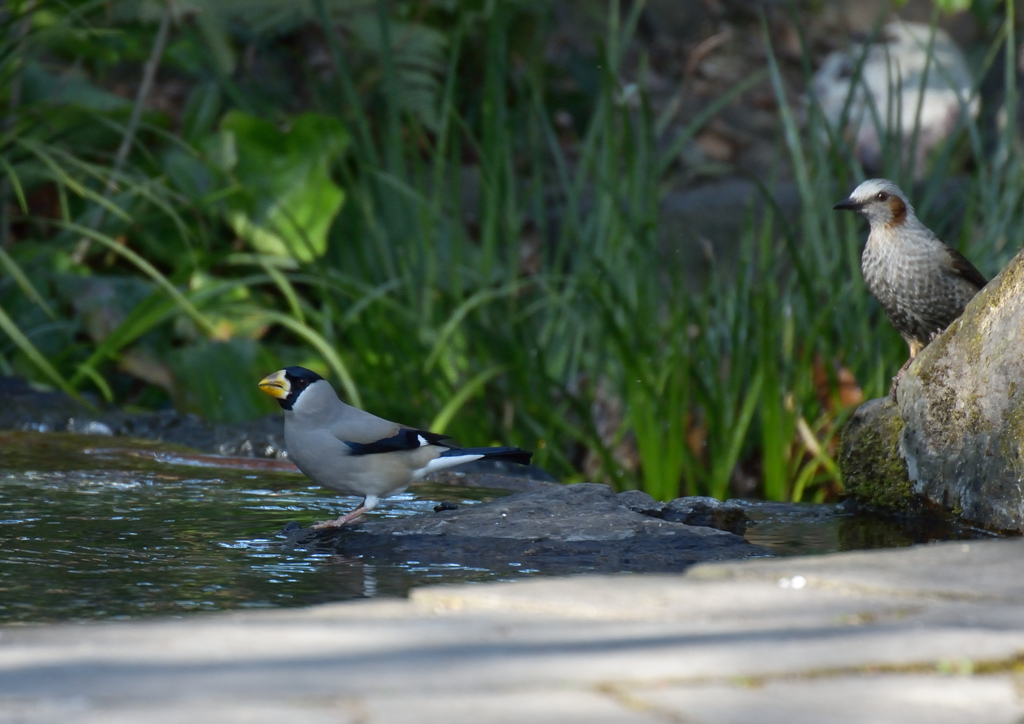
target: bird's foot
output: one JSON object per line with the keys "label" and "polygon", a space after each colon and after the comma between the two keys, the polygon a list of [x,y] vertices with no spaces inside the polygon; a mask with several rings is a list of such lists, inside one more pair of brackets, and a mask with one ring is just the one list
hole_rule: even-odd
{"label": "bird's foot", "polygon": [[366,512],[366,508],[360,507],[347,514],[342,516],[335,520],[329,521],[323,521],[316,523],[311,526],[311,530],[326,530],[340,528],[345,526],[359,518]]}
{"label": "bird's foot", "polygon": [[897,402],[897,391],[900,380],[907,370],[915,357],[910,357],[899,370],[896,376],[893,377],[889,395],[894,402]]}

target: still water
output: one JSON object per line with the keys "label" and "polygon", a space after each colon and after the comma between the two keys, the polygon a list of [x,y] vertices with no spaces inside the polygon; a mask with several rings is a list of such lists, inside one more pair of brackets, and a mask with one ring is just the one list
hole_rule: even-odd
{"label": "still water", "polygon": [[[340,496],[311,484],[304,476],[292,472],[231,470],[154,461],[151,451],[173,454],[173,447],[106,437],[0,432],[0,623],[121,618],[227,609],[292,606],[376,596],[403,596],[416,585],[521,578],[539,573],[512,563],[501,569],[471,568],[455,564],[427,566],[414,561],[382,564],[283,546],[279,533],[290,520],[304,525],[338,516],[357,505],[359,498]],[[892,523],[838,515],[822,506],[774,511],[769,506],[749,513],[759,523],[747,530],[747,539],[783,555],[905,545],[938,538],[973,537],[974,533],[905,529]],[[507,491],[420,484],[403,495],[387,499],[369,517],[404,516],[431,511],[441,501],[470,505],[504,495]]]}
{"label": "still water", "polygon": [[[410,586],[432,582],[458,582],[509,577],[509,572],[468,568],[455,565],[428,567],[413,563],[377,565],[283,547],[277,533],[291,520],[306,524],[339,516],[360,501],[323,490],[298,473],[253,472],[163,464],[131,455],[129,450],[160,447],[111,438],[31,433],[0,433],[0,622],[112,618],[206,610],[303,605],[377,595],[403,596]],[[467,505],[503,495],[503,491],[427,485],[416,486],[413,492],[387,499],[371,516],[401,516],[430,511],[441,500]]]}

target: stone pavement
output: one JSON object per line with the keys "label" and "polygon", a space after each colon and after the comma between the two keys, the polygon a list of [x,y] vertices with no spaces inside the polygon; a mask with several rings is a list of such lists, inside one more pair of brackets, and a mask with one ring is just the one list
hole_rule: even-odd
{"label": "stone pavement", "polygon": [[206,615],[132,622],[0,628],[0,722],[152,723],[175,722],[344,724],[501,722],[534,724],[664,722],[790,724],[833,722],[1024,723],[1024,539],[938,544],[905,549],[701,565],[684,575],[627,574],[429,588],[415,590],[410,600],[374,600],[301,609]]}

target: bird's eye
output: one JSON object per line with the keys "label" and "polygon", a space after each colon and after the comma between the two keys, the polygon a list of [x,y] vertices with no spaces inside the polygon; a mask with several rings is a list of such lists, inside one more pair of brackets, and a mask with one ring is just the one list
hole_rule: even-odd
{"label": "bird's eye", "polygon": [[882,191],[884,192],[879,192],[876,197],[877,199],[878,200],[883,202],[889,200],[889,196],[886,192]]}

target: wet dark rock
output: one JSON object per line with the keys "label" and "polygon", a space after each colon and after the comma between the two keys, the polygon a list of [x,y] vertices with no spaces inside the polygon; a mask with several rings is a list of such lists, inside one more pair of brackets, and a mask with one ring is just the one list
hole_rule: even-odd
{"label": "wet dark rock", "polygon": [[1024,250],[971,301],[963,315],[921,352],[900,381],[897,404],[876,400],[861,405],[844,436],[839,462],[848,488],[864,504],[891,509],[941,511],[952,518],[999,531],[1024,531],[1024,333]]}
{"label": "wet dark rock", "polygon": [[170,442],[221,455],[280,458],[284,449],[283,421],[278,414],[253,421],[212,425],[195,415],[168,411],[133,413],[116,410],[90,409],[63,393],[37,391],[20,378],[1,377],[0,382],[0,429],[69,432],[110,436],[122,436]]}
{"label": "wet dark rock", "polygon": [[738,501],[720,501],[714,498],[699,496],[691,496],[673,500],[665,508],[662,516],[665,520],[682,523],[692,526],[706,526],[740,535],[744,533],[750,521],[744,508]]}
{"label": "wet dark rock", "polygon": [[648,516],[660,518],[666,506],[665,502],[657,501],[645,492],[638,490],[628,490],[617,495],[616,498],[621,504],[633,511]]}
{"label": "wet dark rock", "polygon": [[285,456],[283,421],[279,415],[271,415],[258,420],[235,423],[210,424],[194,414],[183,414],[172,411],[162,411],[154,413],[132,413],[116,412],[100,418],[113,424],[116,435],[172,442],[221,455],[234,456],[276,458]]}
{"label": "wet dark rock", "polygon": [[[39,392],[21,378],[0,377],[0,430],[27,430],[43,432],[69,432],[81,434],[130,437],[168,442],[219,455],[266,458],[286,458],[282,416],[276,413],[254,421],[212,424],[193,414],[184,414],[171,410],[154,412],[130,413],[118,410],[104,410],[97,404],[92,410],[62,392]],[[431,480],[456,485],[526,490],[556,482],[555,478],[537,466],[524,466],[502,461],[478,461],[435,476]]]}
{"label": "wet dark rock", "polygon": [[743,534],[752,521],[747,512],[753,510],[770,509],[774,515],[780,512],[779,506],[787,506],[792,505],[755,501],[729,500],[724,502],[712,497],[698,496],[680,497],[668,503],[655,500],[645,492],[637,490],[631,490],[618,494],[617,499],[629,509],[647,516],[655,517],[671,522],[682,523],[690,526],[709,527],[739,535]]}
{"label": "wet dark rock", "polygon": [[767,549],[747,543],[742,537],[708,527],[696,527],[632,511],[608,486],[585,483],[547,487],[472,506],[403,518],[373,520],[339,530],[305,530],[287,536],[291,543],[344,555],[405,562],[413,559],[423,564],[455,563],[492,568],[518,563],[522,569],[535,569],[550,573],[592,571],[680,571],[697,562],[771,555]]}
{"label": "wet dark rock", "polygon": [[14,377],[0,377],[0,428],[9,430],[66,431],[70,423],[74,425],[76,419],[90,414],[88,409],[63,393],[51,392],[41,392],[34,389],[23,379]]}

